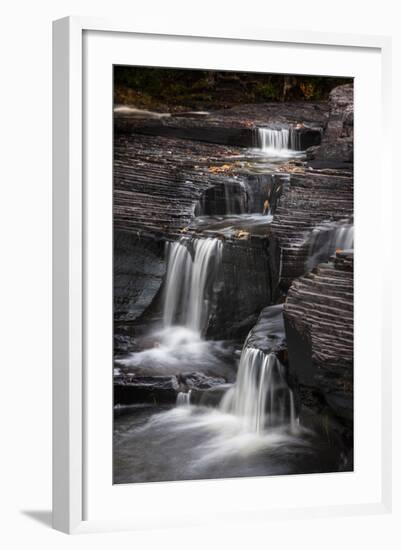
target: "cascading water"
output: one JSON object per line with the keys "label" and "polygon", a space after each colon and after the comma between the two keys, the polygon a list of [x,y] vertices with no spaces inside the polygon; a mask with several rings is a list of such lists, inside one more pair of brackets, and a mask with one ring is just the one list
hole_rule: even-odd
{"label": "cascading water", "polygon": [[[166,243],[167,271],[164,285],[163,326],[156,329],[148,336],[155,342],[154,346],[130,353],[127,357],[119,359],[115,362],[126,368],[141,369],[141,373],[150,373],[154,376],[157,371],[162,374],[192,369],[199,372],[220,367],[226,353],[225,348],[219,341],[205,340],[204,336],[213,307],[215,295],[219,287],[221,258],[223,245],[220,239],[214,238],[196,239],[198,238],[183,237],[178,241]],[[180,396],[179,400],[181,404],[185,396]]]}
{"label": "cascading water", "polygon": [[257,128],[257,143],[259,148],[266,153],[278,153],[292,150],[297,151],[301,150],[300,134],[297,130],[290,128],[275,129],[267,128]]}
{"label": "cascading water", "polygon": [[189,406],[190,404],[191,390],[187,391],[189,392],[179,392],[177,396],[176,403],[177,406]]}
{"label": "cascading water", "polygon": [[222,253],[222,242],[217,238],[195,239],[182,238],[178,241],[167,244],[167,269],[163,315],[164,326],[169,327],[176,325],[184,326],[201,335],[206,327],[208,320]]}
{"label": "cascading water", "polygon": [[297,425],[293,395],[286,382],[283,370],[283,366],[274,353],[267,354],[255,348],[249,347],[245,344],[241,355],[236,384],[229,390],[223,398],[220,407],[225,412],[233,414],[241,418],[247,431],[262,433],[267,427],[281,427],[288,426],[293,432]]}
{"label": "cascading water", "polygon": [[354,228],[352,223],[348,222],[341,222],[339,223],[330,223],[319,226],[314,229],[308,239],[309,243],[309,248],[306,269],[308,271],[312,270],[316,265],[329,259],[334,254],[336,250],[349,250],[354,248]]}

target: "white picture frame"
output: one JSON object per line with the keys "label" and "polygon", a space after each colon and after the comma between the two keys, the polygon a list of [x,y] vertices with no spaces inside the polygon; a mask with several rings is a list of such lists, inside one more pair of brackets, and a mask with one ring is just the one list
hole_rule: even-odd
{"label": "white picture frame", "polygon": [[[383,151],[389,142],[390,114],[389,92],[391,84],[390,64],[391,58],[391,43],[388,37],[361,36],[255,29],[182,29],[178,25],[152,29],[126,23],[78,17],[69,17],[54,22],[53,49],[53,359],[53,528],[69,533],[122,529],[135,529],[158,525],[189,525],[203,521],[195,513],[179,516],[173,511],[156,521],[146,497],[158,491],[175,491],[179,500],[190,491],[197,491],[202,503],[202,485],[206,492],[224,488],[227,493],[240,486],[245,495],[255,490],[255,480],[230,480],[231,486],[223,481],[197,482],[164,485],[165,489],[160,489],[160,484],[146,484],[136,489],[144,500],[143,511],[123,517],[100,508],[96,517],[87,517],[88,495],[95,482],[87,480],[93,475],[93,464],[84,457],[90,446],[98,445],[88,435],[93,427],[87,409],[88,391],[88,344],[89,340],[87,318],[90,314],[86,300],[88,281],[85,274],[90,258],[91,239],[87,237],[88,223],[86,216],[91,193],[85,189],[85,156],[90,155],[85,136],[86,107],[84,87],[88,77],[84,69],[84,59],[95,59],[105,51],[100,43],[92,42],[99,52],[92,54],[83,36],[107,36],[108,44],[117,38],[127,40],[131,37],[155,41],[169,37],[182,43],[225,44],[229,47],[270,44],[313,51],[317,47],[334,48],[346,55],[363,51],[374,52],[380,67],[380,104],[374,106],[380,114],[376,122],[382,138]],[[310,517],[314,515],[343,515],[387,512],[391,510],[391,363],[388,326],[390,297],[388,291],[378,302],[383,318],[380,326],[381,336],[376,356],[380,358],[378,377],[380,389],[376,412],[379,416],[377,431],[379,454],[375,467],[380,478],[372,498],[368,495],[359,501],[354,498],[326,502],[321,505],[297,503],[293,506],[279,505],[268,510],[255,506],[259,513],[253,516],[259,521],[277,517]],[[378,159],[377,174],[381,183],[377,187],[377,194],[391,193],[390,167],[383,155]],[[388,248],[383,260],[383,273],[377,276],[378,289],[389,285],[386,277],[389,254]],[[389,222],[383,212],[379,212],[382,221],[377,238],[390,233]],[[161,57],[160,50],[148,50],[142,64],[152,64],[148,59]],[[102,119],[111,132],[111,107]],[[213,509],[209,514],[205,511],[204,521],[212,521]],[[111,435],[106,424],[105,431],[111,448]],[[235,502],[231,510],[231,521],[235,521]],[[364,139],[356,128],[356,142]],[[95,498],[107,500],[107,495],[98,493]],[[101,398],[108,391],[99,385]],[[130,487],[123,489],[128,500]],[[361,162],[356,148],[356,163]],[[95,400],[91,396],[89,400],[94,407]],[[103,290],[110,281],[106,277]],[[107,192],[101,200],[107,201]]]}

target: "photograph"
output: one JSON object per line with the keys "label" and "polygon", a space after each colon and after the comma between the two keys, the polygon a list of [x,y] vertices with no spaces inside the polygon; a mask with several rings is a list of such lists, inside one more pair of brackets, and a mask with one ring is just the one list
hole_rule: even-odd
{"label": "photograph", "polygon": [[354,471],[354,324],[353,311],[354,197],[353,176],[354,124],[354,79],[334,76],[245,72],[184,68],[114,65],[113,70],[113,227],[113,365],[113,484],[345,472]]}

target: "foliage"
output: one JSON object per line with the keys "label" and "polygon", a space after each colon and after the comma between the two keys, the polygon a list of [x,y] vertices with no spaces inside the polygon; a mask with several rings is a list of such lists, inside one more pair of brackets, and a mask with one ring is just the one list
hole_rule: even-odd
{"label": "foliage", "polygon": [[114,67],[114,99],[116,103],[133,104],[138,107],[171,110],[183,108],[222,108],[244,103],[258,103],[271,101],[318,100],[326,99],[331,89],[340,84],[351,82],[351,79],[331,77],[295,75],[283,75],[263,73],[248,73],[165,68],[118,66]]}

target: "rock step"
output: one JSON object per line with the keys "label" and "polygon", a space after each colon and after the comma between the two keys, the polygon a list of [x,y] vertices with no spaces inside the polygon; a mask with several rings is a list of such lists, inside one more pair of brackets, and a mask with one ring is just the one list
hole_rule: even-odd
{"label": "rock step", "polygon": [[315,174],[307,172],[303,173],[291,174],[289,183],[279,202],[274,219],[270,227],[270,234],[275,243],[281,268],[275,269],[280,275],[279,285],[287,289],[294,279],[305,273],[309,247],[307,239],[312,230],[324,222],[337,222],[351,218],[353,214],[353,179],[350,175],[342,176],[330,174]]}
{"label": "rock step", "polygon": [[228,183],[239,187],[244,180],[238,176],[234,177],[226,173],[212,173],[209,168],[216,163],[225,163],[229,159],[235,159],[239,153],[238,149],[220,146],[154,136],[117,134],[114,141],[114,220],[115,228],[122,231],[141,232],[158,237],[169,238],[186,226],[194,215],[195,206],[204,192],[211,187]]}

